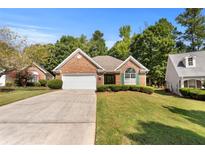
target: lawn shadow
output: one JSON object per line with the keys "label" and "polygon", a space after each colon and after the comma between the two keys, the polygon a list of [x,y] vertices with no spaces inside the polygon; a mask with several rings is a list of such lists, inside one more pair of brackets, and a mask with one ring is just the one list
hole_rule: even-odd
{"label": "lawn shadow", "polygon": [[143,131],[142,132],[144,133],[131,133],[126,135],[130,140],[134,141],[134,143],[149,145],[197,145],[199,144],[204,145],[205,143],[205,137],[199,135],[189,130],[184,129],[177,127],[173,127],[165,125],[160,123],[152,122],[144,123],[146,122],[141,122],[138,124],[142,127]]}
{"label": "lawn shadow", "polygon": [[185,118],[196,124],[201,125],[203,127],[205,127],[205,111],[191,110],[187,110],[171,106],[162,106],[165,108],[169,110],[170,112],[182,115]]}

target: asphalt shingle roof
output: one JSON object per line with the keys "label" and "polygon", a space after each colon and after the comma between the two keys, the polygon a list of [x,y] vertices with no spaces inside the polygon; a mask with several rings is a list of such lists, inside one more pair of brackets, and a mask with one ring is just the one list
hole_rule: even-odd
{"label": "asphalt shingle roof", "polygon": [[115,70],[122,62],[123,64],[123,61],[119,59],[115,58],[111,56],[95,56],[97,57],[93,57],[93,60],[105,69],[105,71],[111,72]]}
{"label": "asphalt shingle roof", "polygon": [[[169,55],[170,58],[177,72],[180,77],[190,77],[205,76],[205,51],[198,51],[196,52],[192,52],[177,54],[173,54]],[[185,57],[187,57],[188,56],[195,56],[196,58],[196,67],[190,68],[186,68],[183,63],[182,61],[183,61]]]}

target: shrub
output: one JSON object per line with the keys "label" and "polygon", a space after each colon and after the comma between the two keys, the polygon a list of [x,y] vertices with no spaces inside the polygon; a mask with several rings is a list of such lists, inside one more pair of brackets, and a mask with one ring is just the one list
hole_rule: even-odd
{"label": "shrub", "polygon": [[121,90],[124,91],[130,90],[130,86],[128,85],[121,85]]}
{"label": "shrub", "polygon": [[39,81],[41,85],[41,86],[46,87],[47,85],[47,80],[39,80]]}
{"label": "shrub", "polygon": [[191,88],[182,88],[179,90],[181,94],[185,97],[191,97],[190,94],[190,92]]}
{"label": "shrub", "polygon": [[35,85],[34,82],[27,82],[26,86],[33,87]]}
{"label": "shrub", "polygon": [[40,82],[35,82],[34,85],[36,87],[40,87],[41,86]]}
{"label": "shrub", "polygon": [[5,85],[7,86],[5,87],[10,87],[14,86],[14,82],[8,81],[7,81]]}
{"label": "shrub", "polygon": [[120,85],[110,85],[109,87],[111,91],[116,92],[121,91],[122,90],[122,86]]}
{"label": "shrub", "polygon": [[97,90],[98,92],[102,92],[109,91],[109,86],[103,85],[99,85],[101,86],[97,86]]}
{"label": "shrub", "polygon": [[113,92],[124,91],[130,90],[133,91],[141,92],[149,94],[152,94],[154,92],[154,88],[147,86],[131,85],[100,85],[102,86],[98,86],[97,89],[98,92],[113,91]]}
{"label": "shrub", "polygon": [[140,90],[141,86],[136,85],[132,85],[131,87],[130,85],[130,90],[132,91],[136,91],[140,92]]}
{"label": "shrub", "polygon": [[0,92],[7,92],[14,91],[16,89],[13,87],[0,87]]}
{"label": "shrub", "polygon": [[154,92],[154,88],[153,87],[145,86],[141,86],[140,88],[140,92],[147,93],[148,94],[152,94]]}
{"label": "shrub", "polygon": [[186,97],[199,100],[205,100],[205,91],[200,89],[192,88],[182,88],[181,87],[180,92],[184,97]]}
{"label": "shrub", "polygon": [[63,84],[62,80],[56,79],[52,79],[54,80],[49,80],[47,83],[48,87],[52,89],[61,89],[62,88],[62,84]]}

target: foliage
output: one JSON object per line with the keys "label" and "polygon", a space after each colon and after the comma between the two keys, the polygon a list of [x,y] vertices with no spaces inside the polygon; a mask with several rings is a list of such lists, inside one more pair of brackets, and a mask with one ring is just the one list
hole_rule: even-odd
{"label": "foliage", "polygon": [[18,72],[24,68],[32,64],[32,62],[35,62],[39,64],[45,63],[49,57],[49,53],[46,45],[38,45],[40,44],[28,46],[26,39],[18,34],[12,31],[8,28],[2,27],[4,28],[0,28],[0,69],[5,71],[5,73],[12,70],[16,70]]}
{"label": "foliage", "polygon": [[7,86],[5,87],[11,87],[15,85],[14,82],[8,81],[7,81],[5,85]]}
{"label": "foliage", "polygon": [[134,57],[146,67],[150,70],[148,75],[150,80],[152,84],[159,85],[164,84],[166,64],[167,65],[168,54],[177,52],[175,47],[176,45],[175,37],[176,39],[175,32],[175,27],[165,19],[163,18],[157,22],[153,25],[144,30],[142,34],[135,34],[132,39],[131,48],[130,46],[130,51]]}
{"label": "foliage", "polygon": [[56,79],[52,79],[54,80],[49,80],[47,84],[49,88],[54,89],[61,89],[62,88],[62,84],[63,84],[62,80]]}
{"label": "foliage", "polygon": [[24,87],[27,86],[31,86],[30,83],[27,82],[32,78],[32,75],[26,70],[28,69],[24,69],[24,70],[18,72],[17,75],[16,80],[16,84]]}
{"label": "foliage", "polygon": [[198,89],[194,88],[182,88],[181,87],[180,92],[184,97],[186,97],[199,100],[205,100],[205,90]]}
{"label": "foliage", "polygon": [[42,80],[44,79],[40,80],[39,79],[39,84],[40,82],[41,86],[46,87],[47,85],[47,80]]}
{"label": "foliage", "polygon": [[50,57],[50,53],[48,47],[50,46],[38,44],[33,44],[35,45],[31,45],[25,48],[24,51],[25,56],[29,57],[27,58],[38,64],[42,64],[46,63],[49,57]]}
{"label": "foliage", "polygon": [[[8,86],[4,87],[0,87],[0,92],[10,92],[15,90],[15,88],[10,86],[6,87]],[[1,105],[1,104],[0,103],[0,105]]]}
{"label": "foliage", "polygon": [[110,90],[108,85],[99,85],[98,87],[97,85],[97,90],[98,92],[102,92],[109,91]]}
{"label": "foliage", "polygon": [[34,82],[34,86],[36,87],[40,87],[41,86],[40,82]]}
{"label": "foliage", "polygon": [[120,36],[122,40],[116,42],[113,47],[109,50],[109,53],[110,55],[120,59],[125,60],[130,54],[130,48],[131,38],[130,40],[131,27],[128,25],[124,26],[122,26],[119,30],[120,35],[118,36]]}
{"label": "foliage", "polygon": [[44,64],[45,69],[46,69],[51,72],[52,72],[52,70],[66,58],[75,50],[78,48],[81,48],[84,52],[88,51],[89,47],[88,42],[85,36],[83,35],[80,36],[80,38],[75,37],[71,36],[67,35],[69,36],[63,36],[54,44],[49,44],[48,43],[47,48],[49,52],[49,56],[48,61],[47,60]]}
{"label": "foliage", "polygon": [[101,85],[97,87],[97,91],[99,92],[114,91],[112,92],[125,91],[129,91],[127,90],[141,92],[149,94],[152,94],[154,91],[153,87],[146,86],[132,85]]}
{"label": "foliage", "polygon": [[177,16],[176,21],[180,24],[186,28],[184,33],[183,34],[183,39],[186,41],[190,42],[190,50],[194,51],[199,50],[203,47],[205,36],[205,16],[202,15],[202,10],[204,9],[198,8],[186,8],[184,12]]}
{"label": "foliage", "polygon": [[88,54],[92,57],[102,55],[106,55],[107,53],[107,49],[104,38],[103,39],[104,34],[101,31],[97,30],[93,33],[91,40],[90,38],[89,46],[89,50]]}
{"label": "foliage", "polygon": [[13,70],[20,70],[26,65],[30,64],[30,60],[23,54],[18,51],[14,48],[10,46],[5,42],[4,41],[0,41],[0,68],[6,72]]}

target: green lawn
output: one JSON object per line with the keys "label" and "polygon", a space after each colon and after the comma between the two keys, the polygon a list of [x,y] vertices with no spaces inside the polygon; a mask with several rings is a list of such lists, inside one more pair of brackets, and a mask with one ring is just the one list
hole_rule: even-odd
{"label": "green lawn", "polygon": [[123,92],[97,93],[97,125],[96,144],[205,144],[205,102],[188,99],[180,98],[175,96],[169,95],[162,91],[158,91],[158,92],[151,95],[135,92]]}
{"label": "green lawn", "polygon": [[16,88],[16,90],[11,92],[0,92],[0,106],[4,105],[20,100],[34,96],[46,93],[52,91],[47,88]]}

